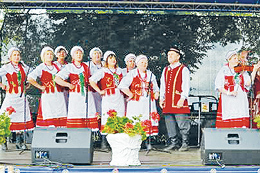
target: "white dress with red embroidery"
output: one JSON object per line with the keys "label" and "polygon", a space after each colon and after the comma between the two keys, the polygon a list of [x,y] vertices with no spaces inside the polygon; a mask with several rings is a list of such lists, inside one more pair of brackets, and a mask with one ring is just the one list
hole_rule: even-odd
{"label": "white dress with red embroidery", "polygon": [[[148,69],[146,73],[140,73],[137,69],[133,69],[124,77],[120,83],[119,87],[120,89],[129,88],[132,93],[133,93],[133,97],[127,104],[127,108],[126,115],[128,118],[132,118],[133,116],[137,116],[142,115],[141,119],[142,121],[149,120],[149,113],[157,113],[156,103],[154,98],[153,96],[155,92],[159,92],[159,88],[156,79],[155,75],[150,71]],[[158,121],[156,120],[151,119],[152,123],[151,135],[157,135],[158,133]],[[150,82],[151,93],[151,97],[149,97],[148,92],[148,88]],[[150,110],[149,108],[149,101],[151,105]],[[147,131],[147,134],[149,134],[149,131]],[[151,100],[148,99],[151,98]]]}
{"label": "white dress with red embroidery", "polygon": [[[24,90],[26,78],[26,74],[28,74],[29,67],[24,65],[19,64],[18,66],[15,66],[11,63],[5,65],[0,68],[0,76],[3,77],[5,76],[7,80],[8,84],[8,86],[6,92],[6,96],[4,100],[1,108],[0,113],[1,115],[4,111],[5,113],[6,108],[12,106],[15,110],[17,112],[14,112],[10,115],[11,121],[10,131],[22,131],[26,129],[32,129],[34,128],[34,124],[32,120],[29,107],[29,103],[26,97],[26,101],[25,98]],[[26,108],[25,110],[25,106],[26,104]]]}
{"label": "white dress with red embroidery", "polygon": [[106,124],[108,116],[107,112],[113,109],[117,112],[117,116],[121,117],[125,115],[125,108],[124,99],[123,95],[117,87],[122,78],[122,72],[120,68],[115,69],[101,68],[97,73],[93,74],[93,76],[89,79],[97,83],[100,82],[100,89],[105,91],[105,95],[103,96],[102,97],[102,105],[101,126],[101,132],[104,128],[105,123]]}
{"label": "white dress with red embroidery", "polygon": [[[88,77],[89,75],[88,71],[88,67],[86,63],[82,63],[80,67],[75,66],[73,63],[69,63],[68,65],[57,74],[57,76],[61,77],[64,81],[68,79],[71,84],[75,85],[74,89],[69,90],[69,101],[68,112],[67,127],[72,128],[90,128],[93,130],[98,130],[98,124],[96,114],[96,110],[94,104],[94,100],[93,95],[89,94],[88,97],[88,101],[86,104],[86,85],[88,81]],[[86,108],[88,103],[88,111]]]}
{"label": "white dress with red embroidery", "polygon": [[41,84],[46,87],[44,92],[42,92],[41,97],[38,113],[36,125],[38,126],[42,126],[46,127],[49,126],[62,127],[66,127],[67,113],[66,109],[66,105],[63,91],[61,86],[60,86],[54,82],[55,75],[56,75],[59,70],[59,69],[56,65],[48,66],[46,64],[42,63],[34,69],[28,76],[33,79],[35,80],[40,77]]}
{"label": "white dress with red embroidery", "polygon": [[249,127],[249,105],[247,97],[247,90],[245,84],[246,83],[250,80],[250,75],[246,72],[242,72],[244,73],[237,75],[239,74],[235,73],[233,69],[230,69],[227,65],[223,67],[222,67],[220,71],[218,73],[215,82],[215,89],[224,88],[229,91],[231,92],[233,91],[237,91],[237,96],[230,96],[225,94],[221,94],[220,96],[217,117],[216,124],[216,128],[231,128],[235,127],[239,128],[244,127]]}

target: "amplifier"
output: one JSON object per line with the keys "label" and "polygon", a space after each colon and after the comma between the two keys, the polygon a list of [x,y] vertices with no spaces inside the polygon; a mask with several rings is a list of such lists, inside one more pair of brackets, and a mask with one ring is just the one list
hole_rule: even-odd
{"label": "amplifier", "polygon": [[39,162],[43,162],[47,159],[51,161],[59,162],[63,163],[86,164],[91,164],[93,160],[93,146],[91,129],[85,128],[36,128],[34,131],[31,148],[32,163]]}

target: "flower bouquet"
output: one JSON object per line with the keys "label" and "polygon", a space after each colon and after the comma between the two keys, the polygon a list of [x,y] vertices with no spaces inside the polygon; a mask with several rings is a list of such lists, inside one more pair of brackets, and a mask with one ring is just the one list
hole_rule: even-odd
{"label": "flower bouquet", "polygon": [[[116,110],[111,110],[107,113],[109,116],[102,132],[104,133],[108,133],[107,138],[109,144],[112,149],[112,160],[110,163],[111,166],[122,166],[137,165],[141,165],[139,158],[139,151],[141,147],[142,140],[144,140],[147,138],[146,131],[148,131],[152,125],[151,120],[141,121],[141,115],[137,117],[133,117],[133,119],[129,119],[129,118],[124,116],[118,118]],[[151,117],[155,118],[157,116],[156,114],[152,115],[151,113]]]}
{"label": "flower bouquet", "polygon": [[107,113],[109,116],[102,132],[105,133],[111,134],[122,133],[128,134],[131,138],[132,137],[136,135],[141,135],[143,141],[144,140],[147,138],[146,135],[146,129],[149,129],[151,125],[151,121],[150,120],[146,120],[142,122],[141,123],[140,117],[141,119],[141,115],[137,117],[133,117],[133,120],[132,120],[127,117],[123,116],[124,117],[119,117],[117,116],[117,112],[114,110],[109,110]]}

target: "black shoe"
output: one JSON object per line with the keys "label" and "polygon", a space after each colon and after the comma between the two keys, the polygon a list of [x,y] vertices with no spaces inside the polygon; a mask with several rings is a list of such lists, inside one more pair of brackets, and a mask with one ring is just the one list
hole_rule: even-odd
{"label": "black shoe", "polygon": [[28,149],[27,145],[23,143],[21,146],[22,151],[23,150],[27,150]]}
{"label": "black shoe", "polygon": [[180,151],[188,151],[189,147],[188,149],[188,144],[185,143],[184,142],[179,150]]}
{"label": "black shoe", "polygon": [[22,148],[22,144],[21,143],[17,143],[16,145],[16,149],[20,150]]}
{"label": "black shoe", "polygon": [[3,143],[2,146],[2,150],[4,151],[8,150],[7,145],[7,143]]}
{"label": "black shoe", "polygon": [[163,151],[167,151],[174,150],[178,148],[180,148],[175,144],[171,144],[169,145],[163,149]]}

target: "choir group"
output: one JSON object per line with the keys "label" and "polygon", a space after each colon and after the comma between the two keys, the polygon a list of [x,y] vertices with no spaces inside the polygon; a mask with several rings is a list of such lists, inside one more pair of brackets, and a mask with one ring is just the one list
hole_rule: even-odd
{"label": "choir group", "polygon": [[[151,71],[147,69],[148,63],[148,58],[144,55],[135,56],[132,52],[125,57],[126,68],[123,69],[118,67],[118,58],[113,51],[107,51],[103,54],[100,48],[96,47],[90,50],[89,55],[91,60],[87,62],[82,62],[84,51],[81,46],[75,46],[69,51],[72,58],[71,64],[65,61],[68,52],[66,48],[62,46],[58,46],[55,51],[50,47],[46,46],[42,50],[40,55],[42,63],[32,70],[21,61],[20,51],[17,47],[13,47],[8,51],[8,55],[10,62],[4,65],[0,68],[0,77],[6,77],[7,83],[0,83],[0,87],[6,91],[6,96],[1,107],[1,112],[4,112],[7,107],[12,106],[16,111],[10,116],[11,120],[10,130],[17,133],[18,137],[25,130],[32,130],[35,126],[32,120],[26,94],[27,81],[34,86],[41,90],[41,97],[37,116],[36,127],[43,127],[91,128],[94,131],[100,131],[105,136],[102,132],[108,116],[107,112],[110,110],[115,110],[118,116],[125,116],[130,117],[142,115],[141,120],[146,120],[151,119],[152,123],[152,127],[146,133],[150,135],[158,135],[158,121],[149,117],[152,114],[157,114],[156,104],[155,100],[159,99],[159,104],[164,115],[170,143],[164,150],[171,150],[177,148],[182,151],[188,150],[188,134],[190,129],[188,97],[190,88],[190,73],[187,67],[179,62],[183,54],[178,47],[171,47],[167,54],[169,65],[164,68],[160,80],[160,89],[158,86],[156,77]],[[216,127],[249,127],[249,116],[247,96],[246,93],[251,84],[250,77],[246,71],[235,73],[234,68],[238,63],[238,52],[230,52],[226,58],[228,62],[220,71],[217,75],[215,83],[217,89],[220,93],[220,97]],[[256,73],[260,64],[256,64],[252,73]],[[56,55],[57,60],[53,61]],[[5,150],[7,146],[5,142]]]}

